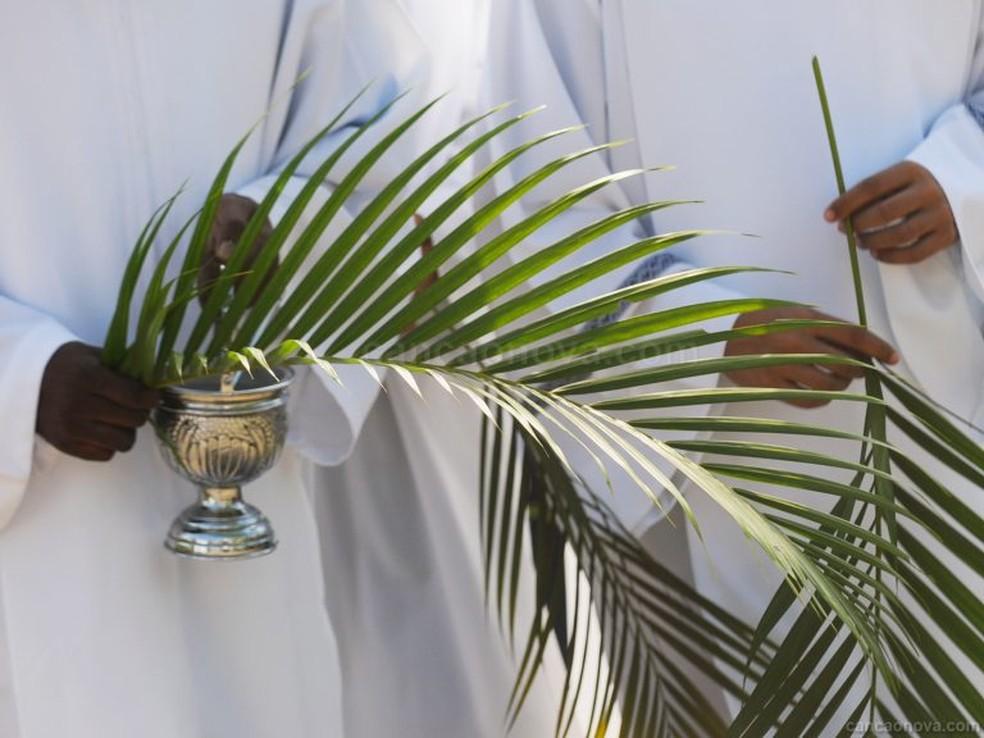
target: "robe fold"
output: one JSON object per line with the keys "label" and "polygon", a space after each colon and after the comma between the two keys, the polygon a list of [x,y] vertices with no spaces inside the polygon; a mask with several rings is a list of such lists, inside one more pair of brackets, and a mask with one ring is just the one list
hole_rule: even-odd
{"label": "robe fold", "polygon": [[[478,503],[479,410],[462,394],[452,397],[425,376],[416,378],[423,396],[419,397],[397,376],[389,374],[386,393],[374,403],[353,454],[340,466],[311,469],[312,498],[320,531],[327,608],[338,635],[346,735],[350,738],[376,738],[380,736],[498,738],[507,734],[506,710],[521,658],[533,602],[532,578],[526,575],[518,595],[516,642],[511,644],[485,596]],[[484,34],[485,0],[463,0],[450,7],[440,0],[412,0],[407,7],[430,57],[434,90],[450,92],[442,110],[447,129],[475,114],[476,82]],[[520,738],[539,738],[552,734],[563,683],[562,663],[552,641],[544,656],[544,666],[510,735]],[[432,200],[435,205],[477,173],[466,163]],[[436,244],[471,212],[466,208],[433,236]],[[525,538],[522,565],[525,575],[532,573],[529,538]],[[463,289],[467,290],[482,282],[478,277]],[[576,722],[571,734],[584,733]]]}
{"label": "robe fold", "polygon": [[[106,464],[87,463],[60,453],[33,434],[39,385],[46,361],[58,346],[73,339],[100,344],[114,307],[119,280],[139,229],[157,206],[191,178],[155,248],[156,255],[203,199],[213,175],[237,139],[263,117],[232,170],[229,188],[260,200],[282,164],[368,82],[376,81],[317,152],[322,155],[402,90],[417,88],[379,123],[381,132],[421,102],[428,65],[417,35],[396,0],[324,0],[146,3],[118,0],[100,4],[0,2],[0,45],[6,65],[0,76],[5,111],[0,124],[0,193],[5,204],[0,232],[0,413],[5,418],[0,455],[0,730],[4,738],[118,738],[342,736],[341,687],[334,636],[324,606],[316,527],[304,484],[309,455],[324,463],[339,463],[350,452],[378,389],[354,376],[341,389],[303,371],[291,391],[291,443],[274,469],[247,489],[247,497],[270,515],[281,547],[264,560],[219,564],[178,559],[164,550],[161,541],[173,517],[194,498],[193,489],[163,466],[150,429],[141,429],[134,449]],[[418,147],[412,134],[372,171],[362,187],[377,190]],[[342,160],[319,193],[321,203],[358,154],[379,138],[373,131]],[[296,194],[319,159],[312,155],[287,187]],[[352,217],[343,211],[333,233]]]}
{"label": "robe fold", "polygon": [[[421,398],[391,376],[387,393],[373,406],[354,454],[341,466],[315,469],[312,486],[321,533],[328,610],[339,637],[341,669],[346,687],[344,702],[346,735],[352,738],[455,736],[495,738],[506,735],[506,711],[532,613],[532,578],[524,575],[518,594],[515,645],[511,645],[494,605],[486,606],[478,510],[479,413],[463,395],[453,399],[432,381],[420,381]],[[553,642],[545,653],[543,668],[510,735],[532,738],[551,735],[563,684],[560,657]],[[526,554],[521,562],[525,573],[532,572],[532,563]],[[528,536],[524,536],[524,554],[530,550]]]}

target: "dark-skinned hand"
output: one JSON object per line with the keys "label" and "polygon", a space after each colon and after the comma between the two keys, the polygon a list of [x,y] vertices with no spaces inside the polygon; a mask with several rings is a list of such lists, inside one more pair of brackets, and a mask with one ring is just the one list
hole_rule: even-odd
{"label": "dark-skinned hand", "polygon": [[[52,356],[43,372],[37,412],[36,432],[61,452],[86,460],[107,461],[117,453],[128,451],[135,442],[136,430],[146,422],[150,411],[159,403],[160,393],[101,365],[99,348],[72,341],[60,347]],[[198,277],[199,288],[203,290],[202,299],[207,299],[207,286],[216,280],[231,257],[235,245],[258,206],[252,199],[233,194],[225,194],[220,201],[206,247]],[[272,230],[268,221],[255,241],[245,269],[249,268],[267,241]],[[274,265],[263,284],[273,275]]]}
{"label": "dark-skinned hand", "polygon": [[116,453],[128,451],[133,446],[137,429],[147,421],[150,410],[156,406],[160,398],[160,393],[101,365],[99,348],[72,341],[63,345],[53,354],[44,371],[41,384],[36,423],[36,432],[60,451],[84,460],[107,461]]}
{"label": "dark-skinned hand", "polygon": [[[206,244],[198,276],[198,284],[202,304],[207,300],[210,285],[218,279],[231,258],[238,241],[250,220],[259,207],[257,203],[251,199],[237,194],[227,193],[221,197]],[[242,269],[243,272],[248,272],[266,244],[273,229],[268,218],[254,241],[250,252]],[[264,278],[253,299],[257,299],[274,275],[277,265],[275,260]],[[235,284],[237,288],[246,277],[245,273],[236,278]]]}
{"label": "dark-skinned hand", "polygon": [[858,245],[871,252],[875,259],[889,264],[916,264],[954,245],[959,237],[952,209],[941,186],[929,170],[917,163],[905,161],[864,180],[833,202],[823,216],[827,221],[840,223],[841,230],[845,229],[844,222],[850,219],[858,236]]}
{"label": "dark-skinned hand", "polygon": [[[200,299],[203,304],[208,298],[209,286],[219,278],[232,256],[237,243],[259,205],[251,199],[234,193],[226,193],[221,198],[205,248],[198,276]],[[272,231],[272,227],[268,218],[255,239],[242,271],[248,271],[266,245]],[[278,265],[275,259],[253,298],[254,303],[275,274]],[[438,278],[435,272],[423,279],[415,290],[415,294],[420,294]],[[426,255],[434,245],[428,238],[421,246],[421,255]],[[235,283],[238,288],[246,274],[236,277]],[[422,220],[421,216],[414,214],[414,224],[419,225]],[[408,326],[403,333],[412,330],[413,326]]]}
{"label": "dark-skinned hand", "polygon": [[[896,350],[884,340],[860,326],[844,323],[842,327],[837,326],[796,329],[733,339],[726,344],[725,356],[773,354],[818,354],[839,355],[866,361],[874,359],[889,364],[895,364],[900,360]],[[854,380],[864,375],[860,367],[848,365],[795,365],[791,364],[742,370],[728,373],[728,377],[737,385],[748,387],[842,391]],[[839,320],[821,312],[806,307],[780,307],[742,314],[734,323],[735,328],[769,324],[781,320]],[[798,407],[813,408],[825,405],[830,401],[803,399],[789,402]]]}

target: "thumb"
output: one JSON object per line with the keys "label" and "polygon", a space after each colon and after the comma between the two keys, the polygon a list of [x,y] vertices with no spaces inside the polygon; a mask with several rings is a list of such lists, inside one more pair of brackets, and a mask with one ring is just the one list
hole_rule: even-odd
{"label": "thumb", "polygon": [[235,242],[231,240],[222,240],[216,248],[214,253],[215,259],[223,265],[228,263],[231,258],[235,248]]}

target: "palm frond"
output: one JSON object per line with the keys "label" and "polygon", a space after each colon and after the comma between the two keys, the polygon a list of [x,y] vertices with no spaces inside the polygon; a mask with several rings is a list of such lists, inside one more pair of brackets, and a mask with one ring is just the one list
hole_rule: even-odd
{"label": "palm frond", "polygon": [[[753,297],[670,308],[581,328],[627,301],[639,304],[699,282],[753,269],[739,266],[689,270],[607,292],[545,317],[532,317],[550,303],[642,257],[709,234],[698,230],[656,235],[624,246],[528,289],[527,281],[636,218],[684,202],[657,202],[613,213],[482,279],[489,268],[503,266],[525,240],[597,191],[639,171],[618,172],[565,193],[470,251],[467,245],[548,178],[610,145],[595,146],[548,162],[470,213],[471,198],[515,161],[573,128],[544,134],[493,160],[405,233],[402,227],[479,149],[533,113],[522,113],[474,134],[500,111],[495,109],[458,127],[407,165],[327,244],[324,235],[373,167],[433,108],[430,102],[399,122],[342,175],[302,228],[302,217],[346,151],[393,107],[395,101],[347,136],[319,165],[274,227],[264,250],[236,287],[263,221],[282,197],[287,180],[343,117],[339,115],[289,161],[236,246],[231,264],[192,321],[186,313],[208,231],[241,141],[225,161],[198,215],[187,222],[154,267],[132,337],[128,319],[136,283],[173,199],[156,212],[139,238],[126,270],[103,356],[106,363],[157,386],[232,370],[267,371],[284,364],[313,365],[333,375],[344,364],[389,372],[417,392],[425,381],[468,399],[483,416],[479,503],[485,586],[508,639],[526,631],[508,714],[515,720],[550,650],[558,647],[567,671],[556,722],[557,735],[569,735],[585,712],[589,734],[625,736],[819,734],[849,712],[936,719],[983,718],[979,687],[962,675],[950,645],[979,665],[984,613],[980,592],[949,570],[950,557],[977,575],[984,573],[984,520],[900,443],[914,444],[977,487],[984,486],[984,451],[930,400],[885,369],[841,358],[811,355],[681,360],[674,352],[726,342],[733,338],[825,324],[798,320],[708,333],[705,321],[791,303]],[[585,486],[563,448],[573,442],[604,472],[618,469],[658,505],[675,503],[699,531],[700,523],[685,494],[706,494],[773,562],[786,580],[756,627],[742,622],[665,569],[620,524],[598,491]],[[737,370],[785,363],[824,364],[838,362],[862,367],[867,377],[863,393],[716,387],[712,378]],[[756,418],[688,416],[683,408],[782,400],[823,400],[860,404],[867,422],[854,432]],[[735,721],[716,713],[688,673],[699,673],[745,705]],[[533,617],[522,624],[518,599],[527,558],[535,564]],[[164,276],[190,225],[195,225],[176,280]],[[843,443],[858,458],[810,450],[816,437]],[[457,215],[457,223],[422,257],[417,246]],[[781,491],[798,490],[833,505],[793,504]],[[445,266],[438,283],[417,296],[421,279]],[[711,377],[705,388],[681,389],[674,381]],[[456,153],[432,170],[437,158],[452,148]]]}

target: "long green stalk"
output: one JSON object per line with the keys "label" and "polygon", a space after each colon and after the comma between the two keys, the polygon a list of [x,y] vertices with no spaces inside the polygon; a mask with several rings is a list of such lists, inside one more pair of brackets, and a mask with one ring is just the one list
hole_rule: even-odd
{"label": "long green stalk", "polygon": [[[839,195],[846,194],[846,185],[834,126],[819,58],[814,56],[812,62],[813,70],[827,134]],[[847,219],[845,226],[858,314],[858,323],[867,328],[868,322],[864,296],[863,284],[861,276],[855,230],[851,219]]]}
{"label": "long green stalk", "polygon": [[[886,478],[891,469],[891,457],[885,445],[887,441],[887,412],[884,405],[870,405],[866,408],[864,432],[881,442],[872,449],[872,463],[877,470],[886,476],[873,479],[873,488],[881,496],[894,504],[895,488]],[[843,196],[846,192],[846,185],[827,93],[819,58],[814,55],[812,64],[829,143],[839,195]],[[859,323],[862,327],[869,327],[855,231],[852,217],[845,220],[845,231],[848,245]],[[893,545],[899,539],[896,518],[892,512],[884,513],[882,509],[875,508],[874,526],[877,531],[884,522]],[[867,372],[865,376],[866,393],[870,396],[883,399],[881,383],[875,374]],[[875,717],[875,703],[877,698],[878,674],[877,669],[873,675],[869,693],[872,707],[869,718],[873,723]],[[862,444],[861,452],[862,458],[867,452],[867,444]],[[876,578],[881,581],[881,568],[876,571]]]}

